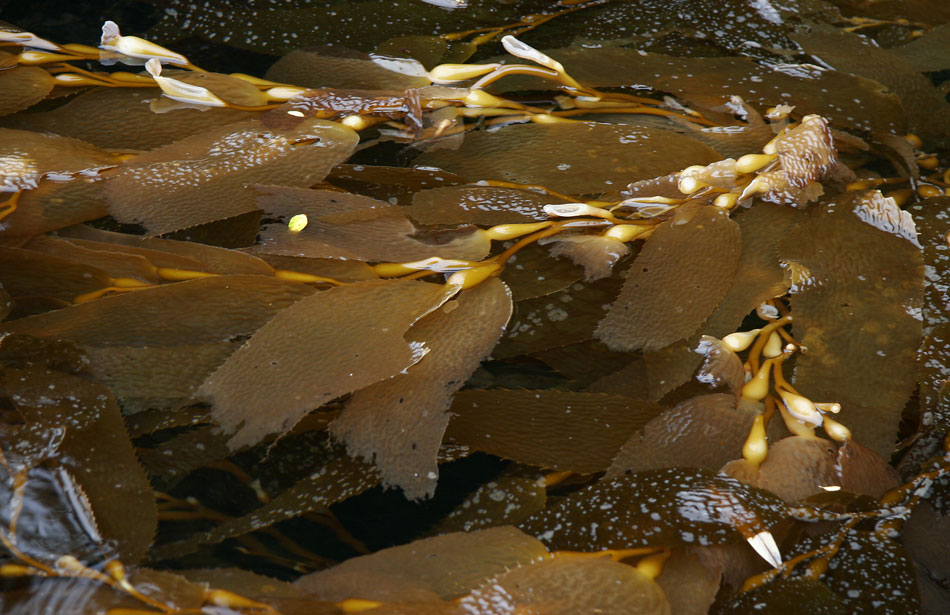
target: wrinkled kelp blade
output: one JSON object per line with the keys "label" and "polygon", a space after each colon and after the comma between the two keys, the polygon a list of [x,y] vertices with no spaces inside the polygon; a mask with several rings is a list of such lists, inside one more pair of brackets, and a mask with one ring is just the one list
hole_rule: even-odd
{"label": "wrinkled kelp blade", "polygon": [[267,129],[256,119],[209,129],[135,158],[124,165],[121,172],[109,180],[105,189],[110,205],[110,213],[122,222],[143,224],[151,234],[160,234],[239,215],[255,210],[254,195],[245,188],[246,184],[266,182],[297,186],[308,186],[322,180],[331,167],[349,157],[358,141],[356,133],[343,125],[321,120],[305,120],[288,130]]}
{"label": "wrinkled kelp blade", "polygon": [[597,329],[596,336],[613,350],[654,350],[693,334],[716,307],[729,290],[740,260],[741,248],[741,229],[722,209],[706,206],[687,206],[678,209],[671,220],[660,225],[648,240],[631,266],[622,291]]}
{"label": "wrinkled kelp blade", "polygon": [[281,312],[263,327],[200,387],[197,396],[213,403],[215,419],[228,431],[235,434],[230,441],[233,448],[256,443],[271,434],[286,432],[309,411],[335,398],[397,374],[417,362],[424,352],[422,345],[411,346],[402,337],[414,322],[446,301],[456,289],[446,286],[415,281],[373,281],[338,287],[317,293]]}
{"label": "wrinkled kelp blade", "polygon": [[689,468],[674,468],[627,474],[608,480],[602,480],[565,498],[524,522],[521,527],[555,549],[586,550],[656,546],[714,545],[741,542],[746,531],[752,534],[767,530],[783,517],[786,507],[778,497],[766,491],[747,486],[736,480],[705,470]]}
{"label": "wrinkled kelp blade", "polygon": [[569,194],[600,193],[610,191],[637,179],[647,179],[672,172],[692,164],[707,164],[719,158],[714,150],[684,135],[652,128],[590,123],[567,123],[563,124],[514,124],[493,132],[481,131],[467,135],[461,147],[456,150],[437,150],[425,153],[414,160],[417,165],[435,166],[476,180],[489,179],[542,185],[553,190]]}
{"label": "wrinkled kelp blade", "polygon": [[254,333],[279,311],[315,291],[311,287],[266,276],[221,276],[192,280],[104,298],[75,305],[53,312],[6,323],[0,330],[28,334],[36,337],[69,339],[83,345],[96,346],[170,346],[211,342],[222,342]]}
{"label": "wrinkled kelp blade", "polygon": [[295,584],[317,597],[328,600],[341,600],[353,597],[390,601],[419,599],[435,596],[450,599],[464,594],[504,571],[519,565],[526,565],[547,556],[547,551],[539,541],[510,526],[506,526],[468,533],[454,533],[420,540],[349,560],[333,568],[302,577]]}
{"label": "wrinkled kelp blade", "polygon": [[466,291],[414,325],[405,336],[418,343],[424,343],[430,352],[406,372],[357,391],[347,403],[341,415],[330,427],[331,434],[346,444],[350,454],[373,460],[383,478],[384,485],[401,487],[408,498],[415,499],[433,495],[438,475],[436,456],[449,420],[448,409],[455,391],[460,388],[496,344],[511,314],[511,297],[507,287],[496,277],[476,287]]}
{"label": "wrinkled kelp blade", "polygon": [[528,565],[522,565],[496,577],[459,601],[464,611],[495,615],[526,611],[540,615],[566,615],[570,613],[613,613],[619,615],[671,615],[670,606],[662,590],[656,582],[634,567],[602,558],[592,558],[569,554],[561,554],[549,559]]}
{"label": "wrinkled kelp blade", "polygon": [[505,458],[540,467],[584,473],[593,473],[606,468],[629,435],[661,411],[655,404],[621,396],[592,393],[549,391],[470,390],[458,392],[451,410],[453,417],[446,434],[461,444]]}
{"label": "wrinkled kelp blade", "polygon": [[792,295],[793,329],[796,339],[810,350],[796,361],[795,385],[813,400],[839,401],[854,438],[887,458],[894,443],[901,411],[916,382],[915,357],[920,338],[923,271],[920,248],[899,232],[905,232],[895,223],[900,211],[877,193],[844,194],[831,204],[811,209],[808,218],[780,242],[779,255],[792,269]]}
{"label": "wrinkled kelp blade", "polygon": [[741,403],[737,408],[734,394],[713,394],[691,398],[656,416],[622,446],[607,472],[608,477],[618,476],[626,471],[638,471],[681,466],[694,466],[716,471],[728,461],[739,456],[755,415],[761,413],[757,403]]}

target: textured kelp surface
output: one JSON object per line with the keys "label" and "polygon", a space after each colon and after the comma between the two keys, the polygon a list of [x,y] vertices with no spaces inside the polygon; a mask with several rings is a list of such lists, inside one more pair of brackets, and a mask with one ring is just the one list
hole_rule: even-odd
{"label": "textured kelp surface", "polygon": [[950,521],[950,179],[947,89],[950,13],[942,0],[681,0],[362,1],[120,2],[73,5],[68,30],[54,13],[0,3],[0,367],[0,613],[158,613],[490,615],[540,614],[947,613]]}

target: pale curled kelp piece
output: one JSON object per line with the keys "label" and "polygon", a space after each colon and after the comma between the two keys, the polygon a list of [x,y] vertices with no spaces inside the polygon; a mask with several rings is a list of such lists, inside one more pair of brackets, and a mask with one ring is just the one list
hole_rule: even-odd
{"label": "pale curled kelp piece", "polygon": [[338,47],[296,49],[282,57],[269,68],[265,76],[269,80],[311,88],[332,88],[378,90],[403,90],[431,85],[424,68],[418,61],[382,55],[366,54]]}
{"label": "pale curled kelp piece", "polygon": [[739,455],[755,416],[761,412],[760,404],[743,402],[737,406],[735,395],[718,393],[690,398],[656,416],[623,444],[607,471],[607,478],[613,478],[624,473],[682,466],[692,466],[717,471],[728,461]]}
{"label": "pale curled kelp piece", "polygon": [[552,391],[470,390],[457,393],[451,409],[453,416],[446,436],[471,448],[523,463],[540,467],[584,473],[598,472],[606,468],[629,435],[642,426],[661,410],[655,404],[621,396],[594,393]]}
{"label": "pale curled kelp piece", "polygon": [[426,225],[445,224],[476,224],[490,226],[499,224],[543,221],[550,218],[543,210],[544,205],[562,203],[561,199],[533,191],[513,188],[475,185],[439,187],[420,191],[415,194],[407,213],[415,221]]}
{"label": "pale curled kelp piece", "polygon": [[[58,431],[56,451],[49,451],[50,463],[67,469],[78,485],[78,490],[71,497],[91,508],[94,526],[86,530],[101,541],[115,541],[112,546],[123,560],[132,563],[140,561],[152,543],[157,520],[151,485],[136,458],[118,407],[106,388],[70,374],[34,367],[27,369],[5,368],[1,382],[2,394],[26,422],[17,439],[24,445],[32,439],[29,434],[37,428]],[[10,459],[8,450],[4,457]]]}
{"label": "pale curled kelp piece", "polygon": [[20,114],[6,119],[5,123],[12,128],[54,133],[83,140],[99,147],[144,150],[149,150],[165,145],[219,125],[252,119],[255,113],[226,108],[183,109],[171,110],[160,114],[152,112],[147,102],[159,96],[154,89],[147,88],[95,88],[82,93],[54,110]]}
{"label": "pale curled kelp piece", "polygon": [[558,257],[565,256],[578,265],[583,266],[585,272],[584,282],[592,282],[610,276],[615,266],[619,261],[630,253],[630,248],[624,242],[612,237],[598,235],[579,234],[558,236],[552,241],[551,256]]}
{"label": "pale curled kelp piece", "polygon": [[54,82],[51,74],[39,67],[27,66],[15,66],[11,68],[4,67],[0,72],[0,116],[5,116],[27,108],[44,99],[53,90]]}
{"label": "pale curled kelp piece", "polygon": [[47,178],[63,181],[72,180],[81,175],[91,177],[117,164],[112,156],[96,147],[76,139],[54,135],[4,128],[0,128],[0,195],[4,191],[31,190],[37,187],[42,179]]}
{"label": "pale curled kelp piece", "polygon": [[817,115],[808,115],[803,118],[798,126],[776,138],[773,143],[775,153],[778,157],[787,182],[795,188],[803,188],[810,182],[819,180],[837,164],[837,152],[827,120]]}
{"label": "pale curled kelp piece", "polygon": [[331,167],[349,157],[358,142],[357,134],[345,126],[320,120],[307,120],[286,131],[267,129],[257,119],[213,128],[143,154],[125,163],[121,171],[109,180],[104,189],[110,204],[110,213],[122,222],[143,224],[150,234],[160,234],[254,211],[256,207],[253,194],[245,188],[249,183],[272,182],[292,186],[308,186],[322,180]]}
{"label": "pale curled kelp piece", "polygon": [[[257,107],[267,105],[270,101],[267,95],[250,82],[246,80],[219,73],[181,70],[170,70],[160,68],[157,72],[159,76],[152,76],[159,84],[172,80],[205,90],[221,101],[239,106],[250,107]],[[156,97],[152,106],[155,112],[155,107]]]}
{"label": "pale curled kelp piece", "polygon": [[[312,287],[263,276],[222,276],[192,280],[104,298],[67,307],[63,309],[6,323],[0,328],[0,332],[22,333],[44,338],[72,340],[81,345],[105,347],[128,346],[137,347],[220,342],[251,334],[262,326],[278,311],[315,291]],[[182,306],[188,306],[189,318],[182,318]]]}
{"label": "pale curled kelp piece", "polygon": [[[950,254],[947,250],[946,236],[950,231],[950,221],[945,213],[950,207],[950,197],[936,197],[908,206],[906,210],[913,217],[914,225],[918,232],[918,240],[922,245],[923,258],[925,270],[923,316],[925,329],[950,322]],[[928,388],[933,389],[933,383]]]}
{"label": "pale curled kelp piece", "polygon": [[590,122],[547,124],[513,124],[494,131],[478,131],[467,135],[459,149],[425,152],[415,159],[416,164],[433,166],[477,180],[489,179],[541,185],[564,194],[601,193],[616,189],[638,179],[647,179],[673,172],[690,165],[711,163],[720,158],[715,150],[683,134],[647,127],[601,124]]}
{"label": "pale curled kelp piece", "polygon": [[631,266],[621,293],[597,328],[596,336],[613,350],[655,350],[693,334],[728,292],[739,262],[741,251],[741,230],[722,209],[706,206],[679,207],[672,219],[659,225]]}
{"label": "pale curled kelp piece", "polygon": [[437,597],[449,599],[461,596],[507,570],[520,565],[528,565],[548,557],[548,552],[539,541],[510,526],[504,526],[467,533],[458,532],[420,540],[349,560],[333,568],[301,577],[294,584],[312,595],[321,599],[338,601],[356,597],[382,601],[415,600]]}
{"label": "pale curled kelp piece", "polygon": [[516,469],[485,483],[471,493],[433,528],[432,533],[437,535],[443,533],[460,531],[469,532],[474,530],[503,525],[513,525],[521,522],[531,515],[543,509],[546,503],[546,487],[543,479],[538,471],[530,472]]}
{"label": "pale curled kelp piece", "polygon": [[736,543],[770,528],[783,518],[787,507],[778,497],[766,491],[747,486],[736,480],[705,470],[690,468],[673,468],[626,474],[610,480],[605,479],[570,495],[520,524],[524,530],[540,538],[552,548],[589,551],[612,548],[707,545]]}
{"label": "pale curled kelp piece", "polygon": [[602,558],[593,558],[579,554],[556,554],[552,558],[528,565],[522,565],[492,579],[485,584],[459,600],[460,611],[467,614],[492,615],[513,615],[524,612],[540,615],[567,615],[579,613],[610,613],[620,615],[671,615],[670,606],[663,591],[657,583],[635,567]]}
{"label": "pale curled kelp piece", "polygon": [[855,439],[887,458],[897,433],[901,410],[916,384],[915,357],[922,333],[921,318],[923,271],[921,250],[891,222],[903,217],[893,202],[874,192],[844,194],[826,206],[813,208],[803,222],[779,243],[779,255],[790,271],[792,282],[793,331],[796,339],[810,350],[795,361],[795,386],[810,398],[839,401]]}
{"label": "pale curled kelp piece", "polygon": [[382,477],[384,486],[399,486],[410,500],[434,495],[438,474],[437,455],[449,418],[447,411],[455,394],[496,344],[511,314],[512,304],[509,290],[499,279],[494,278],[474,288],[465,291],[413,325],[406,335],[413,343],[425,345],[429,353],[407,371],[357,391],[346,404],[341,415],[330,425],[330,434],[346,444],[349,453],[374,462]]}
{"label": "pale curled kelp piece", "polygon": [[229,443],[233,449],[259,442],[267,436],[287,431],[308,412],[335,398],[395,375],[419,361],[427,351],[424,343],[408,343],[403,336],[413,323],[447,301],[457,291],[454,287],[415,281],[369,281],[321,291],[281,312],[263,327],[200,386],[197,397],[212,402],[214,419],[227,431],[234,434]]}
{"label": "pale curled kelp piece", "polygon": [[[264,225],[261,230],[259,251],[275,254],[348,260],[410,262],[436,256],[444,258],[478,261],[487,256],[491,246],[490,239],[471,227],[461,229],[457,232],[447,231],[435,233],[428,237],[413,225],[397,207],[360,195],[324,190],[312,190],[274,186],[254,186],[259,195],[257,205],[270,215],[278,218],[278,222]],[[307,216],[307,224],[302,230],[291,230],[287,222],[295,215]]]}
{"label": "pale curled kelp piece", "polygon": [[703,335],[694,351],[703,356],[703,363],[695,377],[699,381],[707,384],[714,388],[725,388],[734,394],[738,400],[741,394],[741,389],[745,382],[745,373],[743,363],[736,353],[719,339],[711,336]]}
{"label": "pale curled kelp piece", "polygon": [[700,329],[699,333],[682,342],[676,342],[664,348],[645,353],[646,369],[649,376],[651,398],[658,399],[691,378],[702,360],[702,355],[695,353],[702,333],[718,339],[738,329],[744,317],[756,307],[769,299],[783,295],[788,291],[788,282],[778,260],[777,244],[800,220],[801,214],[793,208],[766,206],[757,206],[733,215],[742,232],[741,256],[731,285],[725,296]]}

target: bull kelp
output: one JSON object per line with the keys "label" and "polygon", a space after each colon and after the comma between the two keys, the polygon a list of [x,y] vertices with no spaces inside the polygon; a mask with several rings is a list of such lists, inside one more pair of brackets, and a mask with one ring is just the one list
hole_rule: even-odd
{"label": "bull kelp", "polygon": [[950,541],[950,268],[950,194],[947,9],[942,0],[704,0],[418,1],[201,3],[165,0],[146,18],[143,3],[111,3],[98,42],[57,33],[11,7],[0,24],[0,598],[3,613],[223,613],[537,614],[950,613],[946,551]]}

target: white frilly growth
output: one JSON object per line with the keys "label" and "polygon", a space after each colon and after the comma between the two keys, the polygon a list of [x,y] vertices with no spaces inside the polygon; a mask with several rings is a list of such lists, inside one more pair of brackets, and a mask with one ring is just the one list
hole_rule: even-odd
{"label": "white frilly growth", "polygon": [[565,71],[561,63],[510,35],[506,35],[501,41],[504,47],[510,54],[525,60],[529,60],[563,74]]}
{"label": "white frilly growth", "polygon": [[133,36],[122,36],[117,24],[112,21],[106,21],[102,27],[102,33],[99,47],[106,50],[116,52],[126,56],[142,59],[156,59],[160,62],[182,65],[190,64],[186,57],[144,39]]}
{"label": "white frilly growth", "polygon": [[158,58],[151,58],[144,66],[159,86],[165,96],[177,101],[205,106],[220,107],[228,106],[226,102],[220,99],[206,88],[190,84],[174,79],[161,76],[162,70],[162,65]]}

